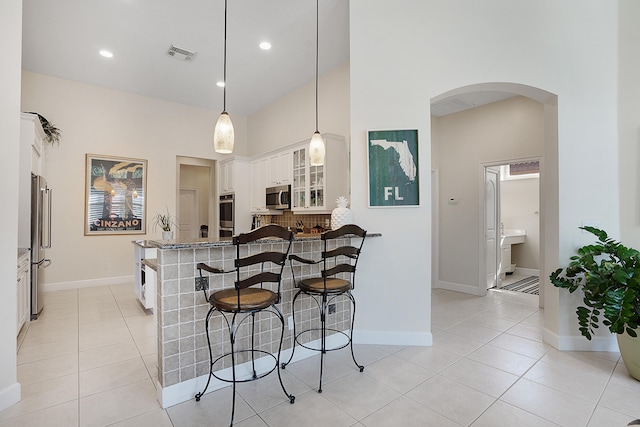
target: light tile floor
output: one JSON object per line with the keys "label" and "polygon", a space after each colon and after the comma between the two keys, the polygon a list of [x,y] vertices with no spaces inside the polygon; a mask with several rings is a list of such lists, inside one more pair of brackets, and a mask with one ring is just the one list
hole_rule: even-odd
{"label": "light tile floor", "polygon": [[[282,373],[287,388],[297,397],[294,406],[287,402],[274,375],[239,386],[235,425],[246,427],[327,426],[475,426],[586,426],[621,427],[640,416],[640,382],[630,378],[617,353],[560,352],[541,342],[542,311],[537,308],[537,296],[493,290],[485,298],[441,290],[432,291],[432,319],[434,343],[433,347],[402,347],[375,345],[356,345],[356,355],[366,368],[363,373],[356,372],[347,350],[328,353],[323,394],[316,393],[319,356],[291,364]],[[0,427],[12,426],[136,426],[228,426],[230,411],[230,387],[206,394],[200,402],[190,401],[162,410],[156,401],[155,376],[154,319],[136,303],[131,285],[119,285],[46,293],[45,312],[19,336],[18,378],[22,386],[22,401],[0,413]]]}

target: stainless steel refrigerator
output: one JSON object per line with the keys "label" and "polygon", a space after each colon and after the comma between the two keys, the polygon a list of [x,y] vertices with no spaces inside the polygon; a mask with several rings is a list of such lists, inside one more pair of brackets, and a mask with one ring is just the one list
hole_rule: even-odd
{"label": "stainless steel refrigerator", "polygon": [[48,188],[46,180],[41,176],[32,175],[31,200],[31,259],[32,263],[31,268],[31,320],[36,319],[42,310],[44,305],[43,291],[42,287],[43,277],[43,270],[51,264],[50,260],[46,258],[45,250],[51,247],[51,211],[52,191]]}

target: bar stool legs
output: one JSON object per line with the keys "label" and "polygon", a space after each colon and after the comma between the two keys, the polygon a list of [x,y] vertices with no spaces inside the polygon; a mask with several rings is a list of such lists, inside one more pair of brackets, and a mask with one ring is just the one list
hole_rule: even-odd
{"label": "bar stool legs", "polygon": [[[246,382],[264,377],[277,369],[280,386],[292,405],[295,401],[295,396],[288,393],[283,383],[280,371],[280,357],[284,335],[284,317],[278,308],[273,306],[273,312],[280,321],[281,325],[281,334],[277,357],[276,358],[274,368],[259,376],[256,370],[255,364],[256,354],[264,353],[264,351],[255,349],[255,313],[248,313],[251,317],[251,350],[245,350],[251,354],[251,359],[252,375],[250,379],[238,380],[236,374],[236,351],[235,347],[237,328],[236,319],[238,315],[244,313],[233,313],[231,322],[223,315],[228,327],[230,342],[230,352],[221,356],[214,360],[211,345],[209,333],[209,322],[211,317],[215,311],[220,311],[213,307],[210,309],[206,317],[206,321],[205,328],[209,350],[210,362],[210,370],[206,385],[203,390],[195,395],[195,400],[199,401],[208,388],[212,377],[219,379],[219,380],[232,383],[232,406],[230,426],[233,426],[235,417],[236,391],[236,384],[242,382]],[[215,363],[225,356],[231,356],[232,380],[219,377],[214,371],[214,367]]]}
{"label": "bar stool legs", "polygon": [[195,401],[199,401],[206,391],[210,383],[211,378],[213,375],[213,357],[210,340],[209,331],[209,322],[211,316],[215,310],[215,308],[211,308],[208,312],[206,317],[205,330],[207,340],[210,359],[210,370],[206,385],[203,390],[195,395]]}
{"label": "bar stool legs", "polygon": [[[365,367],[357,362],[353,349],[353,334],[355,319],[355,301],[352,291],[355,287],[355,279],[356,267],[367,232],[356,224],[347,224],[336,229],[327,231],[321,234],[321,243],[323,248],[320,260],[308,259],[295,254],[288,255],[294,284],[298,290],[292,301],[292,309],[294,324],[294,338],[291,355],[288,361],[282,364],[283,369],[292,361],[296,346],[299,345],[310,350],[320,351],[320,374],[318,392],[321,393],[324,369],[324,356],[326,352],[341,349],[350,345],[351,357],[361,373]],[[295,302],[301,294],[311,297],[318,307],[320,318],[320,328],[311,328],[298,334],[295,325]],[[347,296],[351,302],[352,314],[349,333],[327,326],[327,317],[329,304],[340,296]],[[319,265],[319,272],[311,277],[304,277],[303,270],[299,270],[300,279],[296,280],[296,270],[294,263],[310,266]],[[320,330],[320,349],[301,342],[300,336]],[[327,348],[327,332],[334,336],[343,335],[348,341],[344,344],[338,344],[331,348]]]}
{"label": "bar stool legs", "polygon": [[[300,290],[295,295],[292,301],[293,331],[293,342],[291,354],[288,360],[281,364],[281,368],[285,369],[287,365],[291,363],[295,352],[296,345],[299,345],[310,350],[320,351],[320,367],[319,384],[317,392],[322,394],[322,385],[324,369],[324,355],[329,351],[339,350],[349,345],[352,359],[360,373],[364,371],[364,366],[358,363],[355,357],[353,346],[353,329],[355,318],[355,310],[356,308],[354,296],[349,292],[342,294],[347,296],[351,300],[352,308],[351,325],[347,343],[343,345],[331,348],[327,348],[327,333],[328,329],[326,323],[329,303],[333,298],[329,299],[326,293],[322,293],[320,303],[316,298],[319,296],[306,293]],[[301,335],[319,329],[312,329],[298,333],[296,330],[296,316],[295,303],[300,294],[306,294],[313,298],[317,305],[320,313],[320,348],[314,348],[304,344],[299,341]],[[344,335],[342,331],[333,331]]]}

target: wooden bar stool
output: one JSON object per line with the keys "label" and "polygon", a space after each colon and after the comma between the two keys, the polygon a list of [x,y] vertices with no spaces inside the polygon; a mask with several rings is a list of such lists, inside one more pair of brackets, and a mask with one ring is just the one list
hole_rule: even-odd
{"label": "wooden bar stool", "polygon": [[[322,393],[322,381],[324,361],[324,354],[328,351],[341,349],[350,345],[352,359],[361,373],[365,367],[357,362],[353,350],[353,327],[355,319],[356,303],[351,291],[355,288],[355,275],[357,263],[367,232],[359,226],[351,224],[321,234],[323,249],[320,261],[305,259],[293,254],[289,256],[294,282],[298,290],[292,301],[293,327],[294,342],[293,347],[289,360],[281,365],[283,369],[293,360],[296,345],[315,351],[320,351],[321,356],[320,367],[320,375],[318,393]],[[314,299],[320,312],[320,326],[298,333],[296,331],[296,319],[295,302],[300,295],[307,295]],[[339,330],[327,328],[326,316],[328,312],[328,305],[339,296],[345,296],[351,301],[352,311],[349,334]],[[294,262],[310,265],[321,264],[320,276],[296,280],[294,268]],[[342,334],[347,338],[346,343],[327,349],[327,332]],[[303,342],[301,337],[315,331],[320,331],[320,347],[315,347]],[[359,245],[355,246],[348,244],[337,246],[336,239],[356,237],[361,238]]]}
{"label": "wooden bar stool", "polygon": [[[194,396],[197,402],[206,391],[212,377],[225,382],[231,382],[233,391],[231,421],[233,426],[235,411],[236,384],[261,378],[276,370],[283,392],[293,405],[295,397],[287,392],[280,375],[280,357],[284,332],[284,318],[277,305],[280,301],[280,292],[282,273],[293,238],[293,233],[278,225],[269,224],[248,233],[240,234],[233,237],[233,244],[236,249],[236,257],[233,270],[225,270],[212,267],[204,263],[197,263],[197,270],[202,278],[202,269],[213,274],[237,273],[234,287],[223,289],[212,293],[207,298],[207,291],[203,290],[207,299],[211,306],[206,317],[205,325],[210,359],[210,372],[205,388]],[[280,320],[281,331],[277,355],[261,349],[256,349],[255,342],[256,314],[266,312],[276,316]],[[227,324],[231,347],[230,351],[214,359],[209,333],[210,318],[217,312],[221,314]],[[238,330],[246,320],[251,322],[250,348],[242,349],[235,349]],[[239,354],[245,354],[250,361],[252,374],[247,378],[237,378],[236,365]],[[220,360],[231,357],[232,378],[222,378],[214,368]],[[265,372],[258,373],[256,366],[256,356],[271,356],[274,360],[274,366]],[[252,249],[256,246],[246,247],[250,244],[258,245],[260,239],[274,240],[272,247],[276,247],[279,241],[283,249],[258,252]],[[263,286],[271,282],[276,291]]]}

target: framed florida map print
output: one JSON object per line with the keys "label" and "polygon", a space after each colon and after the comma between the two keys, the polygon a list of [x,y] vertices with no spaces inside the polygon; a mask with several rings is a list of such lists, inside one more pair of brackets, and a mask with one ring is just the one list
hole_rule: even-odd
{"label": "framed florida map print", "polygon": [[379,131],[369,131],[367,141],[369,192],[369,207],[386,207],[419,206],[418,130],[381,130]]}

